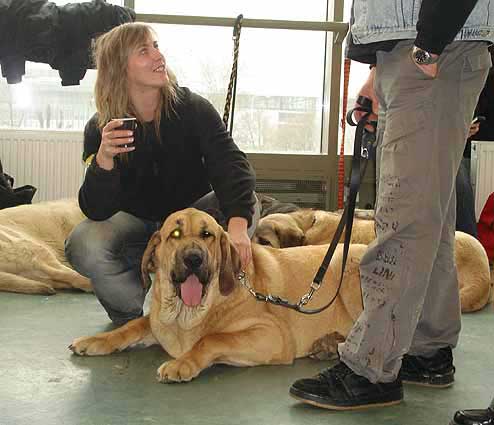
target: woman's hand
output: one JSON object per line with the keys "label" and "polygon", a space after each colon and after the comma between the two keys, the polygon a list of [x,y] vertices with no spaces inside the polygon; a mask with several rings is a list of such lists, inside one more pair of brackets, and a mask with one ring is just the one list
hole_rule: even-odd
{"label": "woman's hand", "polygon": [[231,217],[228,223],[228,233],[232,242],[236,249],[240,257],[242,269],[246,268],[250,262],[252,258],[251,242],[247,232],[248,223],[246,219],[242,217]]}
{"label": "woman's hand", "polygon": [[99,167],[108,170],[113,169],[114,165],[113,159],[116,155],[127,152],[133,151],[136,147],[132,146],[125,147],[133,142],[134,140],[132,131],[126,130],[117,130],[117,128],[123,125],[123,121],[109,121],[102,130],[102,137],[100,146],[96,156],[96,160]]}

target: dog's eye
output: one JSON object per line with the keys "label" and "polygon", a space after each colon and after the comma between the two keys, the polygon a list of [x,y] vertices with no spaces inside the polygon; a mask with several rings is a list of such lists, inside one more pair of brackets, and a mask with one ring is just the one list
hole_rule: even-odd
{"label": "dog's eye", "polygon": [[181,237],[182,235],[182,231],[180,229],[176,229],[172,231],[170,235],[172,238],[176,238],[177,239]]}
{"label": "dog's eye", "polygon": [[268,246],[272,246],[271,242],[266,239],[262,238],[263,237],[258,237],[258,243],[261,245]]}
{"label": "dog's eye", "polygon": [[316,215],[314,215],[313,218],[311,226],[314,226],[317,220]]}
{"label": "dog's eye", "polygon": [[214,235],[207,230],[202,230],[201,234],[201,238],[205,239],[213,236]]}

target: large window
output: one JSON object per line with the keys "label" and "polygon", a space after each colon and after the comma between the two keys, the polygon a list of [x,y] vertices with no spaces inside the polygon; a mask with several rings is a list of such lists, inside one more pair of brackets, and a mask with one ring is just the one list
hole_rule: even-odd
{"label": "large window", "polygon": [[[234,132],[234,137],[241,148],[250,152],[321,153],[322,139],[324,96],[326,53],[326,37],[332,37],[332,33],[310,31],[243,28],[241,36]],[[57,71],[51,70],[48,65],[27,63],[23,84],[7,86],[5,79],[0,79],[0,127],[30,127],[47,129],[81,129],[95,110],[92,92],[96,71],[89,70],[80,86],[62,87]],[[161,48],[180,83],[208,98],[222,115],[232,63],[232,28],[222,27],[152,24],[159,36]],[[328,0],[313,0],[309,2],[287,2],[283,0],[218,0],[206,2],[202,0],[170,0],[163,2],[135,0],[135,9],[138,14],[171,14],[233,17],[242,12],[245,18],[262,19],[311,20],[326,21]],[[68,2],[59,0],[57,4],[61,5]],[[114,1],[116,5],[123,1]]]}
{"label": "large window", "polygon": [[[285,152],[316,153],[320,152],[324,66],[324,49],[325,37],[323,33],[303,31],[272,30],[245,28],[241,34],[236,103],[234,121],[234,138],[244,150],[259,152]],[[223,110],[232,64],[232,29],[221,27],[200,27],[165,25],[153,25],[159,36],[162,49],[167,57],[169,66],[176,74],[180,84],[186,86],[210,99],[219,111]]]}

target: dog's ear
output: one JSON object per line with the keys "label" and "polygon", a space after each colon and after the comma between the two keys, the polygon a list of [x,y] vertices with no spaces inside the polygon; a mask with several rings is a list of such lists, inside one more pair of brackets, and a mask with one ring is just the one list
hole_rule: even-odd
{"label": "dog's ear", "polygon": [[141,277],[143,286],[146,290],[150,286],[151,280],[149,274],[151,272],[155,272],[157,268],[155,257],[155,249],[161,242],[161,236],[159,231],[156,231],[152,236],[149,241],[147,246],[144,252],[141,264]]}
{"label": "dog's ear", "polygon": [[298,226],[294,225],[282,225],[278,222],[275,226],[275,232],[279,242],[279,247],[282,248],[301,246],[305,243],[305,237],[304,233]]}
{"label": "dog's ear", "polygon": [[277,232],[278,236],[280,239],[280,243],[282,247],[289,247],[302,246],[305,240],[305,236],[303,231],[297,227],[289,227],[282,232]]}
{"label": "dog's ear", "polygon": [[221,249],[221,261],[219,279],[219,285],[220,293],[224,296],[228,295],[234,288],[236,279],[241,269],[241,263],[240,258],[235,248],[231,243],[227,232],[222,232],[220,243]]}

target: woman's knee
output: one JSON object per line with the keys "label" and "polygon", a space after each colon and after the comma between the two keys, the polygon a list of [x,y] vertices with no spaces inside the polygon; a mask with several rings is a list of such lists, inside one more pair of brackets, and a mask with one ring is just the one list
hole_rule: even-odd
{"label": "woman's knee", "polygon": [[94,221],[87,219],[75,227],[65,242],[65,254],[67,259],[78,272],[87,275],[86,270],[92,270],[102,259],[107,257],[119,249],[119,244],[115,237],[115,233],[111,224],[107,221]]}

